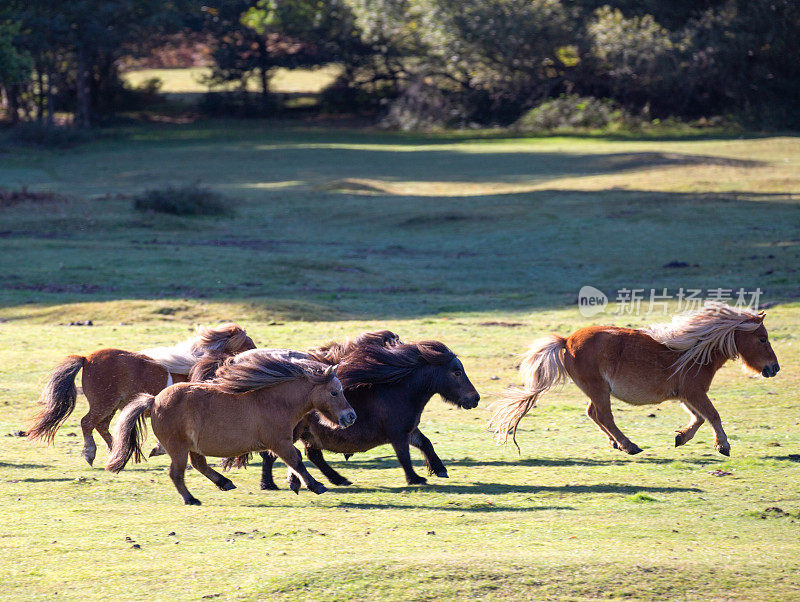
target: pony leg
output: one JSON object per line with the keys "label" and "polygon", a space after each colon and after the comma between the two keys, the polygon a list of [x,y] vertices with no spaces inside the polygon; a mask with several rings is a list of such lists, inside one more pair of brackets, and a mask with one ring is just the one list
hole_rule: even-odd
{"label": "pony leg", "polygon": [[409,441],[410,445],[420,450],[424,458],[430,475],[433,474],[441,478],[448,478],[448,474],[446,468],[441,460],[436,453],[430,440],[416,427],[411,433]]}
{"label": "pony leg", "polygon": [[614,449],[621,449],[619,445],[616,440],[612,437],[603,425],[598,422],[598,414],[597,409],[593,401],[590,400],[587,406],[586,410],[586,414],[598,427],[606,436],[608,440],[610,446]]}
{"label": "pony leg", "polygon": [[84,446],[82,451],[82,455],[90,466],[92,466],[96,456],[97,448],[96,444],[93,438],[93,431],[97,423],[96,418],[90,411],[81,420],[81,427],[84,440]]}
{"label": "pony leg", "polygon": [[278,457],[286,463],[290,470],[297,474],[308,489],[317,494],[324,493],[328,489],[323,485],[315,480],[305,467],[302,461],[302,456],[299,450],[295,447],[291,441],[286,441],[277,444],[273,450]]}
{"label": "pony leg", "polygon": [[210,467],[207,462],[205,456],[195,452],[190,452],[189,455],[192,466],[199,472],[213,482],[220,490],[224,491],[231,490],[236,488],[232,481]]}
{"label": "pony leg", "polygon": [[639,454],[643,450],[627,438],[615,424],[611,408],[610,395],[608,391],[599,391],[589,396],[591,401],[587,410],[587,414],[607,436],[615,442],[619,449],[631,455]]}
{"label": "pony leg", "polygon": [[683,428],[676,431],[675,442],[676,447],[683,445],[692,439],[701,425],[705,422],[704,418],[696,413],[689,407],[685,403],[681,403],[682,408],[692,417],[692,421]]}
{"label": "pony leg", "polygon": [[110,450],[113,446],[113,438],[109,430],[110,423],[113,417],[113,414],[104,419],[98,424],[96,428],[99,433],[107,445]]}
{"label": "pony leg", "polygon": [[201,505],[201,502],[192,495],[186,487],[184,478],[187,465],[187,460],[188,450],[184,449],[179,453],[170,454],[172,460],[169,472],[170,477],[186,505]]}
{"label": "pony leg", "polygon": [[262,459],[262,468],[260,488],[263,490],[279,490],[273,479],[273,468],[276,458],[274,454],[268,451],[259,453]]}
{"label": "pony leg", "polygon": [[405,473],[407,484],[412,485],[419,485],[427,483],[427,479],[418,475],[414,470],[411,461],[409,446],[409,435],[405,434],[404,436],[395,438],[390,441],[399,462]]}
{"label": "pony leg", "polygon": [[723,455],[730,456],[730,445],[723,429],[720,416],[705,392],[701,391],[687,397],[684,402],[691,410],[710,423],[715,432],[715,448]]}
{"label": "pony leg", "polygon": [[310,447],[305,448],[307,459],[312,462],[333,485],[342,486],[352,485],[352,482],[332,468],[326,461],[321,450]]}

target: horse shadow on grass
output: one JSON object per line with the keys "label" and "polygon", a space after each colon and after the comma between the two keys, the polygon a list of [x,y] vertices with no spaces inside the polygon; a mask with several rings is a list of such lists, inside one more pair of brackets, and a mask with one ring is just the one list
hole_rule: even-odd
{"label": "horse shadow on grass", "polygon": [[49,466],[44,464],[36,463],[22,463],[8,462],[0,461],[0,469],[36,469],[49,468]]}
{"label": "horse shadow on grass", "polygon": [[[579,458],[575,457],[555,458],[514,458],[506,460],[490,460],[476,459],[467,456],[460,458],[443,459],[446,466],[481,467],[551,467],[555,468],[575,466],[580,467],[595,467],[641,465],[654,465],[659,466],[668,465],[676,462],[699,467],[718,463],[723,460],[711,457],[680,459],[642,457],[633,458],[624,456],[616,458]],[[352,458],[338,465],[343,471],[348,468],[379,469],[400,469],[395,457],[391,456],[373,458],[357,459]],[[414,461],[415,466],[424,468],[424,464],[418,461]],[[800,461],[799,454],[795,461]]]}

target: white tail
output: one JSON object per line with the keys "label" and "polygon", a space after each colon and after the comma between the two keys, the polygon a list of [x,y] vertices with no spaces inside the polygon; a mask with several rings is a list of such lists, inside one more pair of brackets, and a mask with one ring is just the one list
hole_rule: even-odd
{"label": "white tail", "polygon": [[567,373],[563,359],[567,339],[557,335],[551,335],[536,340],[524,355],[519,369],[524,383],[524,388],[508,388],[502,395],[500,400],[492,404],[493,415],[489,422],[489,429],[494,431],[499,441],[505,443],[510,433],[515,446],[519,449],[516,439],[516,431],[521,420],[535,405],[540,396],[557,385],[566,381]]}

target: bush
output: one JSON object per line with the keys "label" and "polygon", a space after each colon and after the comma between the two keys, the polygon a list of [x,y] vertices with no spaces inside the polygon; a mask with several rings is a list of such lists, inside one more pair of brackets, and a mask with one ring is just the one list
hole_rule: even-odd
{"label": "bush", "polygon": [[9,129],[8,134],[8,139],[11,144],[49,148],[69,148],[91,140],[91,133],[84,130],[79,130],[64,126],[47,125],[39,122],[22,122]]}
{"label": "bush", "polygon": [[515,124],[515,129],[525,132],[554,131],[565,130],[616,129],[637,124],[638,120],[612,100],[574,95],[563,95],[557,98],[548,100],[524,114]]}
{"label": "bush", "polygon": [[383,127],[405,131],[419,130],[423,131],[457,126],[462,124],[465,120],[464,112],[457,103],[438,87],[419,80],[414,80],[404,88],[398,98],[393,101],[387,115],[382,122]]}
{"label": "bush", "polygon": [[184,216],[218,216],[231,215],[233,211],[229,200],[225,199],[222,195],[207,188],[196,185],[188,185],[181,187],[169,187],[162,189],[151,189],[134,198],[134,209],[140,211],[149,211]]}

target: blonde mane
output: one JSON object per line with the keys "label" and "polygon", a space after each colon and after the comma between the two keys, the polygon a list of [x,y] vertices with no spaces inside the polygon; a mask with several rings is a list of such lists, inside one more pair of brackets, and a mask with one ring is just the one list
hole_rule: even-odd
{"label": "blonde mane", "polygon": [[335,377],[335,368],[313,360],[304,353],[281,349],[254,349],[229,358],[219,368],[214,379],[208,382],[228,393],[242,393],[273,386],[286,382],[304,378],[318,384],[329,382]]}
{"label": "blonde mane", "polygon": [[735,344],[735,334],[736,330],[755,331],[761,324],[761,315],[748,309],[737,309],[720,302],[707,303],[701,310],[690,313],[679,314],[673,317],[672,322],[667,324],[655,324],[641,331],[674,351],[681,352],[674,365],[675,369],[673,375],[685,370],[694,365],[704,365],[710,363],[714,354],[720,353],[727,359],[732,360],[738,358],[738,351]]}
{"label": "blonde mane", "polygon": [[152,359],[172,374],[188,375],[193,367],[205,354],[210,353],[218,354],[224,352],[232,353],[243,348],[247,341],[247,333],[242,327],[234,323],[224,323],[217,326],[199,326],[194,337],[172,346],[154,347],[138,352]]}

